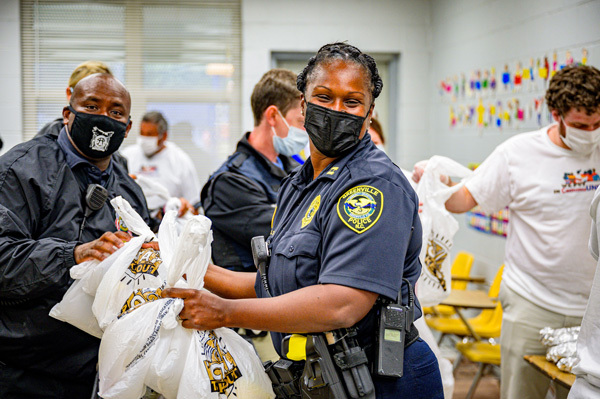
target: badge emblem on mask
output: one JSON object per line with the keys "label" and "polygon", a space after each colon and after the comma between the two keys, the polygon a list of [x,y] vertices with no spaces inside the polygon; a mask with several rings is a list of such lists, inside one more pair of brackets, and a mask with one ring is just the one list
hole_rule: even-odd
{"label": "badge emblem on mask", "polygon": [[113,131],[105,132],[98,128],[99,127],[94,126],[92,130],[93,137],[90,143],[90,147],[92,150],[105,152],[108,148],[110,141],[111,136],[115,133]]}

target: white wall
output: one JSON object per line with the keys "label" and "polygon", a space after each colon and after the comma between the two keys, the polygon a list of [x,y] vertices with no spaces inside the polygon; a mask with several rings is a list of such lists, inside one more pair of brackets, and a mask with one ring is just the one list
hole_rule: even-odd
{"label": "white wall", "polygon": [[322,45],[336,41],[346,41],[365,52],[400,53],[399,84],[399,105],[397,110],[389,110],[398,113],[396,161],[400,166],[409,166],[429,154],[428,141],[429,122],[428,109],[429,102],[428,85],[431,40],[430,1],[398,0],[380,0],[369,2],[358,0],[307,0],[303,1],[285,0],[278,1],[260,0],[242,0],[243,71],[242,104],[242,127],[248,131],[253,127],[253,121],[250,106],[250,97],[253,87],[263,74],[271,68],[271,51],[316,52]]}
{"label": "white wall", "polygon": [[[432,104],[430,116],[431,122],[430,136],[432,153],[448,156],[464,164],[483,161],[496,146],[511,136],[526,129],[505,129],[501,132],[495,129],[484,129],[481,133],[475,128],[450,128],[448,122],[449,102],[441,100],[436,84],[440,80],[458,73],[495,66],[498,72],[505,63],[513,63],[519,60],[529,62],[530,57],[548,55],[551,61],[552,51],[557,50],[559,57],[564,57],[565,50],[583,47],[590,49],[590,64],[600,67],[600,1],[552,0],[464,0],[458,1],[432,0],[432,38],[431,77],[428,89]],[[505,239],[486,235],[465,227],[465,216],[460,215],[461,228],[455,239],[454,248],[467,250],[475,254],[476,262],[472,273],[482,273],[491,276],[502,262]],[[580,53],[575,51],[574,58],[580,59]]]}
{"label": "white wall", "polygon": [[11,147],[21,142],[22,121],[21,112],[21,84],[20,21],[19,0],[1,0],[0,5],[0,86],[3,94],[0,98],[0,136],[4,142],[4,146],[0,153],[1,154]]}

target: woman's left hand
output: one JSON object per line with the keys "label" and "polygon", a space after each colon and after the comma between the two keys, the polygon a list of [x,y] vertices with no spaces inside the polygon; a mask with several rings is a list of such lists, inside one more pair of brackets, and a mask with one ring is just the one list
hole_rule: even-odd
{"label": "woman's left hand", "polygon": [[182,321],[182,326],[190,329],[209,330],[226,326],[225,321],[225,316],[227,313],[226,306],[227,300],[219,297],[205,290],[173,288],[168,288],[162,292],[162,297],[180,298],[184,300],[184,306],[179,315]]}

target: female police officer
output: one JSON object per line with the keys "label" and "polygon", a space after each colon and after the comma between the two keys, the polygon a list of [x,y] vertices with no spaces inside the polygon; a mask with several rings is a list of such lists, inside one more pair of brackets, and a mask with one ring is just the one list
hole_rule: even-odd
{"label": "female police officer", "polygon": [[[342,42],[323,46],[297,78],[298,89],[303,93],[302,105],[311,147],[311,160],[292,173],[281,187],[268,241],[271,253],[267,277],[272,297],[267,294],[260,278],[253,273],[236,273],[210,265],[205,278],[205,287],[212,292],[175,289],[166,290],[166,296],[185,298],[185,305],[180,315],[184,327],[206,330],[221,327],[239,327],[271,331],[276,350],[281,354],[281,341],[285,333],[321,332],[353,326],[357,328],[360,346],[373,347],[376,335],[377,297],[395,300],[400,289],[404,305],[408,299],[408,286],[401,281],[404,277],[414,285],[420,273],[421,226],[418,217],[418,198],[401,172],[383,152],[378,150],[366,134],[375,99],[382,90],[382,82],[373,59],[356,48]],[[426,398],[443,397],[437,360],[425,342],[418,337],[404,352],[404,376],[400,378],[384,378],[373,375],[377,398]],[[415,317],[421,316],[420,308],[416,306]]]}

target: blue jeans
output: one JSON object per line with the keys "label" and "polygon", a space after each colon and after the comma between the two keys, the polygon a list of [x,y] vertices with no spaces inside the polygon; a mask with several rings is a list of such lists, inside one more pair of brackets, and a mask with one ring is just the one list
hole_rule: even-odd
{"label": "blue jeans", "polygon": [[400,398],[423,399],[444,399],[443,388],[437,359],[425,341],[419,338],[414,343],[405,349],[403,377],[395,379],[373,376],[377,399],[396,399]]}

